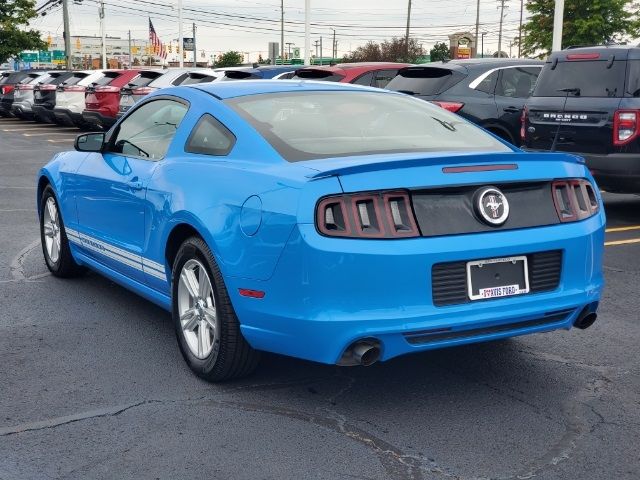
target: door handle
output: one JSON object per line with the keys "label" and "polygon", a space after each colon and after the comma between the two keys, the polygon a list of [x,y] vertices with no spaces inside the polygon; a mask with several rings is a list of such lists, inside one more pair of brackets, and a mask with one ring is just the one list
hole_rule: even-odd
{"label": "door handle", "polygon": [[514,106],[504,107],[504,111],[508,113],[518,113],[522,110],[520,108],[512,107]]}

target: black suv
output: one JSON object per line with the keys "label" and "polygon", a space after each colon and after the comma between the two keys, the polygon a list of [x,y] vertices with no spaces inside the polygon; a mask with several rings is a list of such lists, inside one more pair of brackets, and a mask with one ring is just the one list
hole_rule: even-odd
{"label": "black suv", "polygon": [[584,157],[600,187],[607,191],[625,193],[640,193],[640,48],[621,46],[599,46],[568,49],[555,53],[547,60],[536,86],[523,114],[522,136],[526,150],[546,151],[553,150],[575,153]]}
{"label": "black suv", "polygon": [[545,63],[536,60],[487,58],[483,59],[457,60],[412,66],[400,70],[397,76],[390,81],[386,88],[391,90],[403,92],[437,104],[468,119],[513,144],[520,145],[520,120],[522,110],[527,99],[533,90],[538,75]]}

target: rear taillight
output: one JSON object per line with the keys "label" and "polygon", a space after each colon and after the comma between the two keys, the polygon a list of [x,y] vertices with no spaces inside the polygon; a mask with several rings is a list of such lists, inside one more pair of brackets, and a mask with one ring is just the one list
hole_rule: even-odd
{"label": "rear taillight", "polygon": [[455,113],[462,109],[464,105],[464,103],[457,102],[435,101],[431,101],[431,103],[432,103],[439,106],[444,109],[449,111]]}
{"label": "rear taillight", "polygon": [[12,85],[8,85],[0,88],[0,91],[2,95],[4,95],[10,93],[14,90],[14,86]]}
{"label": "rear taillight", "polygon": [[135,95],[145,95],[149,94],[154,91],[154,89],[149,87],[140,87],[132,90],[132,93]]}
{"label": "rear taillight", "polygon": [[617,146],[625,145],[637,137],[640,132],[640,111],[634,110],[617,110],[614,114],[613,137],[613,144]]}
{"label": "rear taillight", "polygon": [[526,138],[526,123],[528,115],[528,107],[526,106],[525,105],[522,111],[520,120],[521,124],[520,129],[520,137],[522,142],[524,142]]}
{"label": "rear taillight", "polygon": [[117,87],[111,86],[98,86],[93,90],[98,93],[119,93],[120,91],[121,90]]}
{"label": "rear taillight", "polygon": [[39,87],[39,90],[42,91],[53,91],[57,89],[56,85],[51,84],[47,84]]}
{"label": "rear taillight", "polygon": [[33,90],[34,86],[32,85],[26,84],[22,84],[24,85],[18,85],[16,88],[16,90],[23,91]]}
{"label": "rear taillight", "polygon": [[384,191],[380,192],[333,196],[322,199],[318,204],[316,211],[316,224],[319,231],[325,236],[360,238],[398,238],[417,237],[419,234],[409,195],[406,191]]}
{"label": "rear taillight", "polygon": [[70,86],[65,86],[64,89],[65,92],[84,92],[86,88],[85,86],[72,85]]}
{"label": "rear taillight", "polygon": [[572,179],[570,180],[561,180],[552,182],[552,191],[555,207],[559,218],[561,222],[571,222],[581,220],[595,215],[599,210],[599,204],[594,187],[588,180],[582,179]]}

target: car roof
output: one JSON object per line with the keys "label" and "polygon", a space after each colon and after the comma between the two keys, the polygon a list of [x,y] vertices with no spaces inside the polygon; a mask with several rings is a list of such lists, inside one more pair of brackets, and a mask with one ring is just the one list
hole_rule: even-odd
{"label": "car roof", "polygon": [[554,62],[556,58],[560,61],[565,61],[569,55],[592,54],[597,54],[601,55],[600,60],[607,60],[613,55],[616,60],[636,60],[640,59],[640,47],[621,45],[599,45],[601,46],[573,47],[558,52],[554,52],[547,60],[547,63]]}
{"label": "car roof", "polygon": [[[191,85],[183,88],[194,88],[201,90],[221,99],[271,93],[280,93],[313,91],[362,91],[381,92],[381,90],[376,88],[362,86],[336,82],[330,82],[303,80],[246,80],[235,82],[215,82]],[[387,92],[386,93],[392,94],[395,92]]]}
{"label": "car roof", "polygon": [[333,65],[317,65],[303,66],[298,69],[303,70],[320,70],[338,73],[343,73],[348,70],[356,70],[364,72],[374,70],[389,68],[402,68],[411,65],[406,63],[386,62],[363,62],[361,63],[341,63]]}

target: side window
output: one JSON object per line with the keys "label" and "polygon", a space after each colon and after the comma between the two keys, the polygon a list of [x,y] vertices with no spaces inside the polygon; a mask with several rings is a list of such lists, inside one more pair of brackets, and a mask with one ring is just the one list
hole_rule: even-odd
{"label": "side window", "polygon": [[147,158],[151,160],[158,160],[164,157],[172,140],[180,124],[188,109],[186,105],[174,100],[161,99],[146,103],[137,109],[122,121],[109,144],[109,151],[130,156]]}
{"label": "side window", "polygon": [[528,98],[531,94],[534,88],[537,77],[540,72],[540,68],[532,67],[519,67],[515,68],[506,68],[501,71],[501,75],[496,90],[496,95],[514,98]]}
{"label": "side window", "polygon": [[388,83],[397,75],[398,69],[391,69],[389,70],[380,70],[375,73],[375,78],[372,86],[379,88],[385,88]]}
{"label": "side window", "polygon": [[481,91],[489,94],[493,94],[495,89],[496,81],[499,74],[497,70],[488,75],[475,87],[475,90]]}
{"label": "side window", "polygon": [[200,119],[189,136],[185,147],[185,151],[193,153],[220,156],[225,156],[230,152],[235,143],[235,136],[221,123],[209,114],[205,114]]}
{"label": "side window", "polygon": [[373,76],[373,72],[369,72],[362,75],[356,79],[351,83],[355,84],[360,85],[370,86],[372,81]]}

